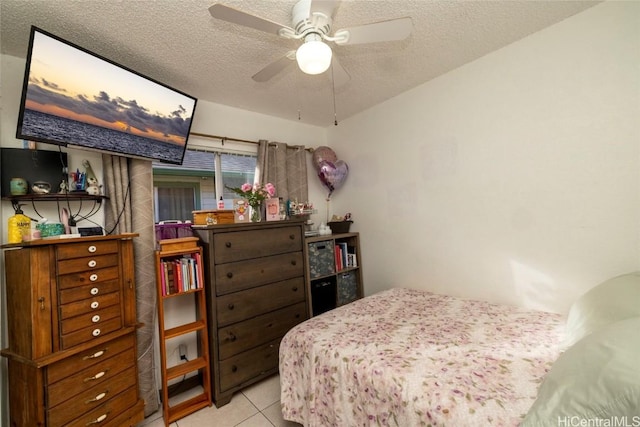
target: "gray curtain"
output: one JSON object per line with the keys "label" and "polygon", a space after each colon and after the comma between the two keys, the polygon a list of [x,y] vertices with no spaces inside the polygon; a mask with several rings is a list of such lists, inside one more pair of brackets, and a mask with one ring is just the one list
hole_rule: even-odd
{"label": "gray curtain", "polygon": [[109,155],[103,155],[103,167],[105,183],[105,194],[109,197],[105,203],[105,222],[106,230],[115,234],[127,232],[139,233],[139,237],[134,239],[137,318],[141,326],[137,331],[137,354],[140,395],[145,402],[145,418],[160,408],[155,376],[154,342],[157,310],[156,305],[157,296],[155,280],[155,240],[152,163],[148,161]]}
{"label": "gray curtain", "polygon": [[256,166],[255,182],[262,184],[270,182],[276,187],[277,197],[281,197],[285,200],[304,202],[308,201],[308,192],[307,169],[306,150],[304,146],[290,146],[284,143],[272,142],[264,140],[260,140],[258,150]]}

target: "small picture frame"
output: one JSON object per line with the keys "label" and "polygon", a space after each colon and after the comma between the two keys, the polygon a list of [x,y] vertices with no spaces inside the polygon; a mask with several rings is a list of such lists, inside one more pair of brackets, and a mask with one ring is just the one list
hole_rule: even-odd
{"label": "small picture frame", "polygon": [[280,221],[280,216],[279,199],[275,198],[265,199],[266,215],[266,221]]}
{"label": "small picture frame", "polygon": [[247,201],[241,198],[239,199],[233,199],[233,203],[234,219],[235,223],[249,222],[250,220],[249,206]]}

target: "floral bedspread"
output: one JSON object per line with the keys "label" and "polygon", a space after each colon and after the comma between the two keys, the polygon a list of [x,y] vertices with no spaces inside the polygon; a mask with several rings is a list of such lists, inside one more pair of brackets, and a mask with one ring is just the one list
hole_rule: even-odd
{"label": "floral bedspread", "polygon": [[559,354],[565,319],[560,315],[439,295],[421,291],[396,288],[367,297],[310,319],[289,331],[282,341],[280,351],[281,406],[284,418],[311,427],[354,426],[517,426],[533,403],[541,381]]}

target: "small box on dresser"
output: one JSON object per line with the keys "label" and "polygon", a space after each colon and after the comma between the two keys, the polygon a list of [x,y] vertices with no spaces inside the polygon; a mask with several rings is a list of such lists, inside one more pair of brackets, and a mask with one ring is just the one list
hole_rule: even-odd
{"label": "small box on dresser", "polygon": [[203,242],[209,316],[210,345],[212,364],[212,378],[214,402],[218,408],[229,402],[234,393],[278,371],[278,354],[280,340],[289,329],[308,318],[308,302],[304,277],[305,267],[303,253],[304,221],[285,221],[223,225],[193,228]]}
{"label": "small box on dresser", "polygon": [[96,424],[104,426],[134,426],[143,419],[143,401],[139,398],[136,355],[136,319],[133,239],[135,234],[54,240],[40,240],[22,244],[4,245],[8,328],[8,347],[1,352],[8,360],[10,426],[82,426]]}

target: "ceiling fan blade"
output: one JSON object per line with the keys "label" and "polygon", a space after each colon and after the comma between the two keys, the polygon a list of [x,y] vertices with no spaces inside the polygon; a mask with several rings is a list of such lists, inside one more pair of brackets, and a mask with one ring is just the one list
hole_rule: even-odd
{"label": "ceiling fan blade", "polygon": [[331,71],[334,84],[335,87],[339,87],[345,84],[350,80],[350,76],[348,73],[340,63],[338,59],[335,54],[332,57],[332,67]]}
{"label": "ceiling fan blade", "polygon": [[353,27],[341,29],[335,32],[334,37],[336,38],[335,43],[339,45],[350,45],[379,42],[403,40],[411,34],[412,28],[412,21],[410,17],[400,18]]}
{"label": "ceiling fan blade", "polygon": [[277,74],[282,71],[295,61],[295,51],[289,51],[286,55],[268,65],[256,74],[252,76],[252,79],[257,82],[265,82],[269,80]]}
{"label": "ceiling fan blade", "polygon": [[209,7],[210,14],[215,18],[229,22],[252,28],[277,35],[280,35],[280,30],[285,29],[285,31],[295,32],[290,27],[262,18],[219,3],[217,3]]}

